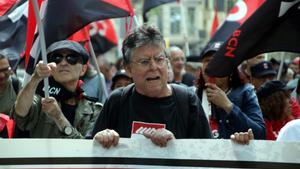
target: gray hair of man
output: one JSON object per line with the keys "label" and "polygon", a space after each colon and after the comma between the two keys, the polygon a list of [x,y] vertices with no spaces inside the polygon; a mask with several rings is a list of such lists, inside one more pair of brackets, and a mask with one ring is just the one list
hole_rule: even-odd
{"label": "gray hair of man", "polygon": [[124,65],[128,65],[130,63],[132,55],[132,51],[136,48],[138,48],[147,45],[155,45],[162,46],[163,48],[167,47],[165,45],[165,41],[162,35],[158,30],[158,29],[153,26],[144,25],[140,27],[138,27],[136,28],[131,31],[124,40],[122,50]]}

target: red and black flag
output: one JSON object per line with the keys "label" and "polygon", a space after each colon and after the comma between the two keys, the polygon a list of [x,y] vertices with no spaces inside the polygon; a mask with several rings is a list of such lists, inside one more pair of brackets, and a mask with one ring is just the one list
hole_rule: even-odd
{"label": "red and black flag", "polygon": [[25,49],[25,45],[24,44],[26,36],[26,30],[27,20],[28,2],[25,0],[18,0],[20,1],[12,0],[3,0],[5,1],[1,1],[0,14],[0,49],[1,53],[7,56],[10,61],[14,60],[14,61],[18,60]]}
{"label": "red and black flag", "polygon": [[112,48],[118,45],[118,40],[116,32],[112,21],[108,19],[109,20],[105,20],[94,22],[89,25],[90,29],[90,35],[92,44],[96,55],[102,54],[108,51]]}
{"label": "red and black flag", "polygon": [[73,34],[85,26],[94,21],[102,20],[111,18],[115,18],[131,16],[134,14],[133,9],[129,0],[62,0],[49,0],[47,6],[46,12],[44,20],[45,37],[46,41],[46,46],[48,46],[54,42],[65,39]]}
{"label": "red and black flag", "polygon": [[[62,0],[48,0],[45,9],[45,15],[43,21],[43,23],[45,34],[46,47],[53,43],[57,41],[66,39],[90,23],[95,21],[102,20],[110,18],[115,18],[133,16],[134,12],[130,0]],[[37,37],[30,52],[30,57],[26,72],[32,75],[34,65],[36,61],[37,56],[39,55],[38,39]]]}
{"label": "red and black flag", "polygon": [[263,4],[265,0],[239,0],[230,11],[226,18],[226,19],[220,27],[214,34],[210,40],[204,48],[205,49],[207,48],[216,42],[224,42],[230,37],[234,30],[235,30],[241,26],[259,7]]}
{"label": "red and black flag", "polygon": [[151,10],[151,9],[163,4],[177,1],[175,0],[144,0],[143,11],[143,19],[145,23],[149,20],[148,19],[146,15],[147,12]]}
{"label": "red and black flag", "polygon": [[300,0],[269,0],[264,3],[241,27],[234,31],[227,41],[222,46],[208,65],[206,72],[211,76],[221,77],[229,75],[242,61],[250,58],[262,53],[281,51],[295,52],[300,53],[300,26],[299,22],[300,14]]}

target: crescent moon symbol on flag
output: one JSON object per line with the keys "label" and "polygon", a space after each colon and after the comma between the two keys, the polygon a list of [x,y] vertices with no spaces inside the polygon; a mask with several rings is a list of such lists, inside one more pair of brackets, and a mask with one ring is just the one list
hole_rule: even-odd
{"label": "crescent moon symbol on flag", "polygon": [[[228,21],[237,21],[237,22],[243,19],[247,14],[247,9],[248,11],[247,5],[244,1],[240,1],[238,2],[237,2],[234,8],[232,9],[234,10],[231,10],[227,18],[225,19]],[[236,9],[237,7],[237,11]],[[238,12],[235,12],[236,11]]]}

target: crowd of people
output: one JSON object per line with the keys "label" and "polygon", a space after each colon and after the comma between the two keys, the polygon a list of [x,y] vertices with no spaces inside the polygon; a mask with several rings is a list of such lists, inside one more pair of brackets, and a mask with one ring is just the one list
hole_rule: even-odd
{"label": "crowd of people", "polygon": [[[186,57],[182,49],[176,46],[166,48],[164,38],[158,30],[151,26],[143,25],[132,30],[125,38],[122,45],[122,63],[117,68],[112,65],[106,65],[102,66],[100,75],[89,63],[90,55],[84,47],[77,42],[66,40],[56,42],[49,46],[47,50],[48,65],[39,61],[28,83],[23,86],[10,67],[8,58],[0,52],[0,123],[0,138],[56,138],[93,139],[107,148],[117,145],[120,137],[127,138],[143,137],[150,140],[158,146],[165,147],[170,140],[183,138],[206,139],[231,139],[237,143],[248,144],[252,139],[269,140],[300,140],[299,133],[299,123],[300,113],[299,100],[300,92],[299,81],[294,82],[299,76],[300,58],[295,58],[283,73],[281,80],[275,80],[278,72],[273,63],[264,59],[263,54],[242,63],[230,76],[219,78],[211,77],[205,73],[206,66],[221,46],[222,42],[209,44],[199,57],[202,65],[198,74],[193,74],[185,69]],[[49,78],[49,97],[45,97],[44,92],[46,88],[43,83],[44,78]]]}

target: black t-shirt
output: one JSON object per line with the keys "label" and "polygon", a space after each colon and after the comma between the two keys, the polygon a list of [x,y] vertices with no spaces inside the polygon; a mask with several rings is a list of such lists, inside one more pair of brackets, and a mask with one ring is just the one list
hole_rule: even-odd
{"label": "black t-shirt", "polygon": [[96,133],[105,129],[112,129],[119,133],[120,137],[130,137],[135,127],[136,123],[146,123],[152,125],[152,124],[160,126],[164,125],[164,127],[172,132],[176,138],[211,138],[211,132],[207,120],[201,107],[199,107],[197,96],[193,92],[189,93],[189,112],[182,113],[178,107],[178,103],[174,94],[174,89],[172,89],[173,94],[171,96],[160,98],[152,98],[139,94],[134,88],[129,91],[129,93],[126,99],[121,99],[122,97],[123,88],[115,90],[106,101],[102,110],[95,124],[92,134],[93,137]]}
{"label": "black t-shirt", "polygon": [[160,98],[153,98],[142,95],[137,92],[133,92],[131,99],[130,97],[131,105],[131,111],[132,119],[136,121],[142,121],[152,123],[158,123],[167,124],[171,121],[176,120],[175,118],[176,114],[176,108],[174,98],[171,96]]}

